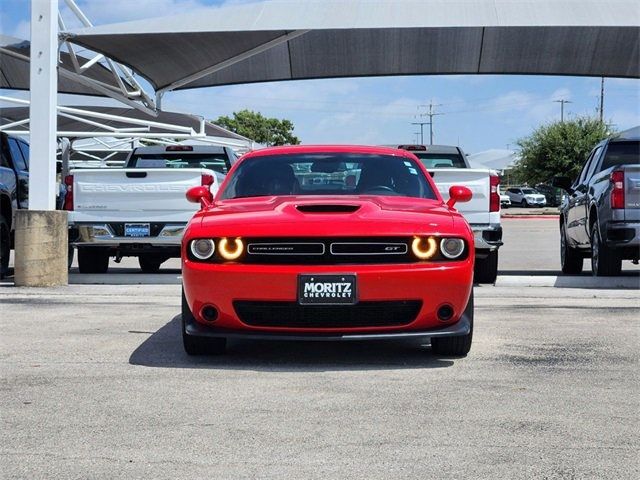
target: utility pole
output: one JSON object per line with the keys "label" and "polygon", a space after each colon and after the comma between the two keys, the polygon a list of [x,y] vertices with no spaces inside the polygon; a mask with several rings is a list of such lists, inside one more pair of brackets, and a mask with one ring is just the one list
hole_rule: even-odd
{"label": "utility pole", "polygon": [[433,145],[433,117],[438,115],[442,115],[442,113],[434,113],[434,107],[442,106],[439,104],[433,104],[433,100],[427,105],[419,105],[418,108],[422,107],[426,108],[427,106],[429,109],[428,113],[419,114],[423,117],[428,115],[429,119],[429,122],[425,122],[425,124],[428,123],[430,127],[430,145]]}
{"label": "utility pole", "polygon": [[556,103],[560,103],[561,105],[561,122],[564,122],[564,104],[567,103],[572,103],[571,101],[563,99],[559,99],[561,100],[557,100],[553,101]]}
{"label": "utility pole", "polygon": [[420,137],[420,143],[421,145],[424,144],[424,140],[423,129],[424,125],[430,124],[430,122],[413,122],[410,124],[415,125],[419,125],[420,127],[420,133],[419,131]]}
{"label": "utility pole", "polygon": [[599,114],[600,122],[603,123],[604,119],[604,77],[601,77],[601,82],[600,101]]}

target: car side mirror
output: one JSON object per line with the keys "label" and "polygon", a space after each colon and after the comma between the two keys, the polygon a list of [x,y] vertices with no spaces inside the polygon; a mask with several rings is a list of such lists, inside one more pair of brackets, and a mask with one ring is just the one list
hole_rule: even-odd
{"label": "car side mirror", "polygon": [[552,179],[552,185],[555,187],[560,188],[570,193],[572,192],[572,188],[571,187],[572,183],[570,178],[565,176],[557,176]]}
{"label": "car side mirror", "polygon": [[186,197],[189,202],[196,203],[200,203],[202,208],[205,208],[211,206],[213,202],[213,197],[208,187],[206,186],[195,186],[188,189],[186,193]]}
{"label": "car side mirror", "polygon": [[471,190],[467,187],[463,186],[452,186],[449,190],[449,200],[447,201],[447,205],[450,209],[458,202],[462,203],[471,201],[473,195]]}

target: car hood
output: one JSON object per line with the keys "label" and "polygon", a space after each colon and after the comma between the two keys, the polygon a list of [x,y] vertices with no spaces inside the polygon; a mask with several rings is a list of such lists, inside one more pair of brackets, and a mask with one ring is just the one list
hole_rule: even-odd
{"label": "car hood", "polygon": [[450,234],[461,229],[455,223],[463,221],[459,213],[449,210],[441,201],[404,197],[356,196],[335,196],[331,197],[295,196],[278,197],[272,196],[217,201],[214,207],[201,212],[201,234],[211,236],[381,236],[428,234]]}
{"label": "car hood", "polygon": [[525,194],[523,195],[527,198],[532,198],[537,200],[541,200],[546,198],[544,195],[540,194]]}

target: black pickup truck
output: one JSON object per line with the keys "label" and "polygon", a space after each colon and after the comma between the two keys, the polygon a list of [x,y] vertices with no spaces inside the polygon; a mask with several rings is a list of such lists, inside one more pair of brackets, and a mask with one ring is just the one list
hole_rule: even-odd
{"label": "black pickup truck", "polygon": [[592,150],[578,178],[573,182],[567,177],[556,177],[553,185],[565,189],[568,195],[560,208],[560,243],[562,272],[569,274],[576,274],[582,271],[584,258],[591,258],[592,273],[596,276],[610,276],[620,274],[622,260],[631,260],[637,263],[640,257],[640,136],[635,132],[631,134],[624,134],[604,140]]}
{"label": "black pickup truck", "polygon": [[13,245],[13,226],[15,209],[28,208],[29,144],[20,138],[12,137],[0,131],[0,278],[4,277],[8,271],[10,251]]}

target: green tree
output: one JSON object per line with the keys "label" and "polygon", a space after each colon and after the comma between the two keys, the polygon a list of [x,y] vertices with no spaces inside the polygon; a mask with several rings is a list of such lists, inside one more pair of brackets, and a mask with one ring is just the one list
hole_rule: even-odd
{"label": "green tree", "polygon": [[264,116],[259,112],[254,112],[246,109],[238,112],[234,112],[232,118],[227,116],[221,116],[212,122],[233,132],[251,139],[259,143],[270,146],[278,145],[299,144],[300,140],[293,134],[294,126],[292,122],[286,119],[268,118]]}
{"label": "green tree", "polygon": [[565,122],[556,122],[538,127],[532,134],[526,137],[519,139],[517,143],[520,148],[521,158],[512,172],[513,178],[519,182],[534,185],[538,183],[547,182],[555,176],[567,176],[573,179],[578,175],[590,151],[600,141],[613,133],[609,126],[596,118],[586,117],[579,117]]}

